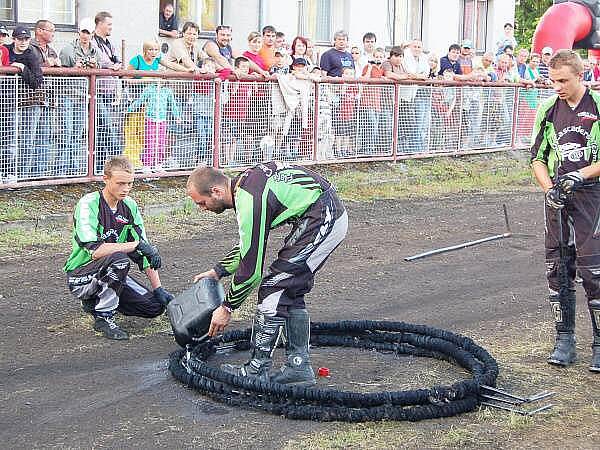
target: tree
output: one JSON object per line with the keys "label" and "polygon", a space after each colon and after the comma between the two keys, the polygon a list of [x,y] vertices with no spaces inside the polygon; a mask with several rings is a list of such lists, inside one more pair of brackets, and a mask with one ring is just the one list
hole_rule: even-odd
{"label": "tree", "polygon": [[515,10],[515,37],[520,47],[531,49],[533,35],[535,31],[536,27],[544,13],[552,6],[553,2],[552,0],[517,0]]}

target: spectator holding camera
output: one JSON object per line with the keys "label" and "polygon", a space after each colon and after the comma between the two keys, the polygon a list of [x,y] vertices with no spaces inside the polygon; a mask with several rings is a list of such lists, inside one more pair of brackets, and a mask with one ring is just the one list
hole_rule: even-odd
{"label": "spectator holding camera", "polygon": [[[63,94],[58,98],[61,123],[63,131],[60,136],[59,154],[57,156],[57,175],[62,176],[79,174],[84,161],[86,149],[83,139],[85,124],[85,110],[87,103],[87,92],[84,80],[78,79],[72,79],[64,89]],[[95,25],[91,18],[83,18],[79,24],[79,37],[61,49],[59,57],[61,65],[65,67],[90,68],[98,68],[97,49],[91,45],[92,35]]]}
{"label": "spectator holding camera", "polygon": [[[103,171],[104,162],[108,159],[121,153],[121,141],[119,135],[119,126],[118,122],[120,114],[117,107],[120,102],[120,95],[121,85],[120,80],[115,77],[105,77],[97,79],[97,93],[96,97],[97,111],[97,134],[96,163],[95,172],[99,174]],[[118,56],[117,50],[109,38],[112,32],[113,24],[112,14],[106,11],[101,11],[94,17],[95,29],[91,44],[96,50],[98,65],[103,69],[121,70],[122,63]]]}
{"label": "spectator holding camera", "polygon": [[89,18],[85,18],[80,21],[78,37],[73,41],[61,49],[59,58],[62,66],[66,67],[89,68],[100,68],[97,57],[97,49],[91,45],[92,36],[95,26],[93,20]]}

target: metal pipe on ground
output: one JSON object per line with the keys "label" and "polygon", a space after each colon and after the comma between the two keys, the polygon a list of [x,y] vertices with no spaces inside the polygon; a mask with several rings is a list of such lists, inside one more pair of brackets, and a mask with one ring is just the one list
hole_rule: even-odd
{"label": "metal pipe on ground", "polygon": [[510,229],[508,220],[507,209],[505,204],[503,204],[503,208],[506,228],[506,232],[504,233],[495,235],[480,239],[459,244],[447,247],[437,249],[425,252],[404,258],[405,261],[412,261],[434,255],[443,253],[468,247],[476,245],[483,243],[501,239],[511,237],[512,233]]}

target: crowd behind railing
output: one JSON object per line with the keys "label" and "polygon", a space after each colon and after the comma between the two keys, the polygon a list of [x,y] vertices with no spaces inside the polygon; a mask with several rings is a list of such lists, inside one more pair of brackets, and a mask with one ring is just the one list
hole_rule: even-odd
{"label": "crowd behind railing", "polygon": [[[296,36],[288,50],[284,35],[270,26],[248,36],[248,50],[240,54],[231,48],[231,27],[218,26],[215,38],[199,48],[197,24],[186,22],[181,31],[160,29],[161,34],[172,31],[167,48],[154,39],[144,42],[141,53],[131,58],[125,70],[109,38],[112,31],[112,15],[102,11],[94,18],[79,21],[79,37],[58,52],[51,47],[54,25],[45,19],[35,23],[33,40],[28,28],[18,25],[12,32],[13,42],[5,46],[8,59],[3,57],[0,79],[0,184],[11,186],[39,180],[83,178],[99,175],[106,158],[125,153],[140,172],[161,174],[191,169],[201,163],[226,167],[241,167],[265,160],[321,162],[360,158],[391,159],[436,153],[454,153],[527,146],[538,103],[553,92],[547,88],[547,61],[553,50],[546,47],[541,58],[522,49],[513,57],[515,44],[510,23],[496,53],[486,53],[474,60],[471,41],[450,45],[447,55],[439,59],[425,52],[419,39],[387,51],[377,47],[374,32],[363,35],[363,50],[353,46],[348,53],[348,36],[344,31],[335,32],[333,46],[316,60],[311,42]],[[0,34],[4,39],[9,31],[0,27]]]}

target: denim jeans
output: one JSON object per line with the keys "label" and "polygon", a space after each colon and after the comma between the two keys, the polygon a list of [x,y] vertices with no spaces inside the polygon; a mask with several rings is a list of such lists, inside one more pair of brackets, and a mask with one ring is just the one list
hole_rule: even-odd
{"label": "denim jeans", "polygon": [[87,143],[85,140],[87,119],[86,102],[85,98],[75,98],[64,95],[59,98],[59,105],[62,121],[62,132],[56,166],[57,175],[75,175],[73,174],[85,175],[82,171],[86,165],[87,153]]}
{"label": "denim jeans", "polygon": [[48,175],[48,165],[51,134],[50,123],[50,107],[36,106],[23,107],[19,109],[19,129],[18,168],[19,178],[38,178]]}
{"label": "denim jeans", "polygon": [[377,153],[379,117],[380,112],[368,107],[361,106],[359,110],[359,117],[358,121],[359,125],[358,130],[358,155],[368,155]]}
{"label": "denim jeans", "polygon": [[431,92],[424,89],[419,89],[414,100],[416,125],[412,141],[412,151],[419,152],[424,152],[428,151],[429,138],[431,115],[431,98],[429,92]]}
{"label": "denim jeans", "polygon": [[192,97],[193,106],[192,110],[195,129],[197,135],[198,151],[197,159],[199,163],[205,163],[209,164],[212,160],[212,149],[211,145],[212,141],[213,125],[212,127],[213,117],[212,97],[211,96],[195,93]]}
{"label": "denim jeans", "polygon": [[114,156],[120,155],[122,151],[121,146],[121,140],[119,134],[119,127],[118,123],[119,117],[119,112],[117,107],[111,104],[116,97],[112,94],[99,93],[96,97],[97,112],[96,119],[96,135],[95,170],[96,174],[102,174],[104,163]]}

